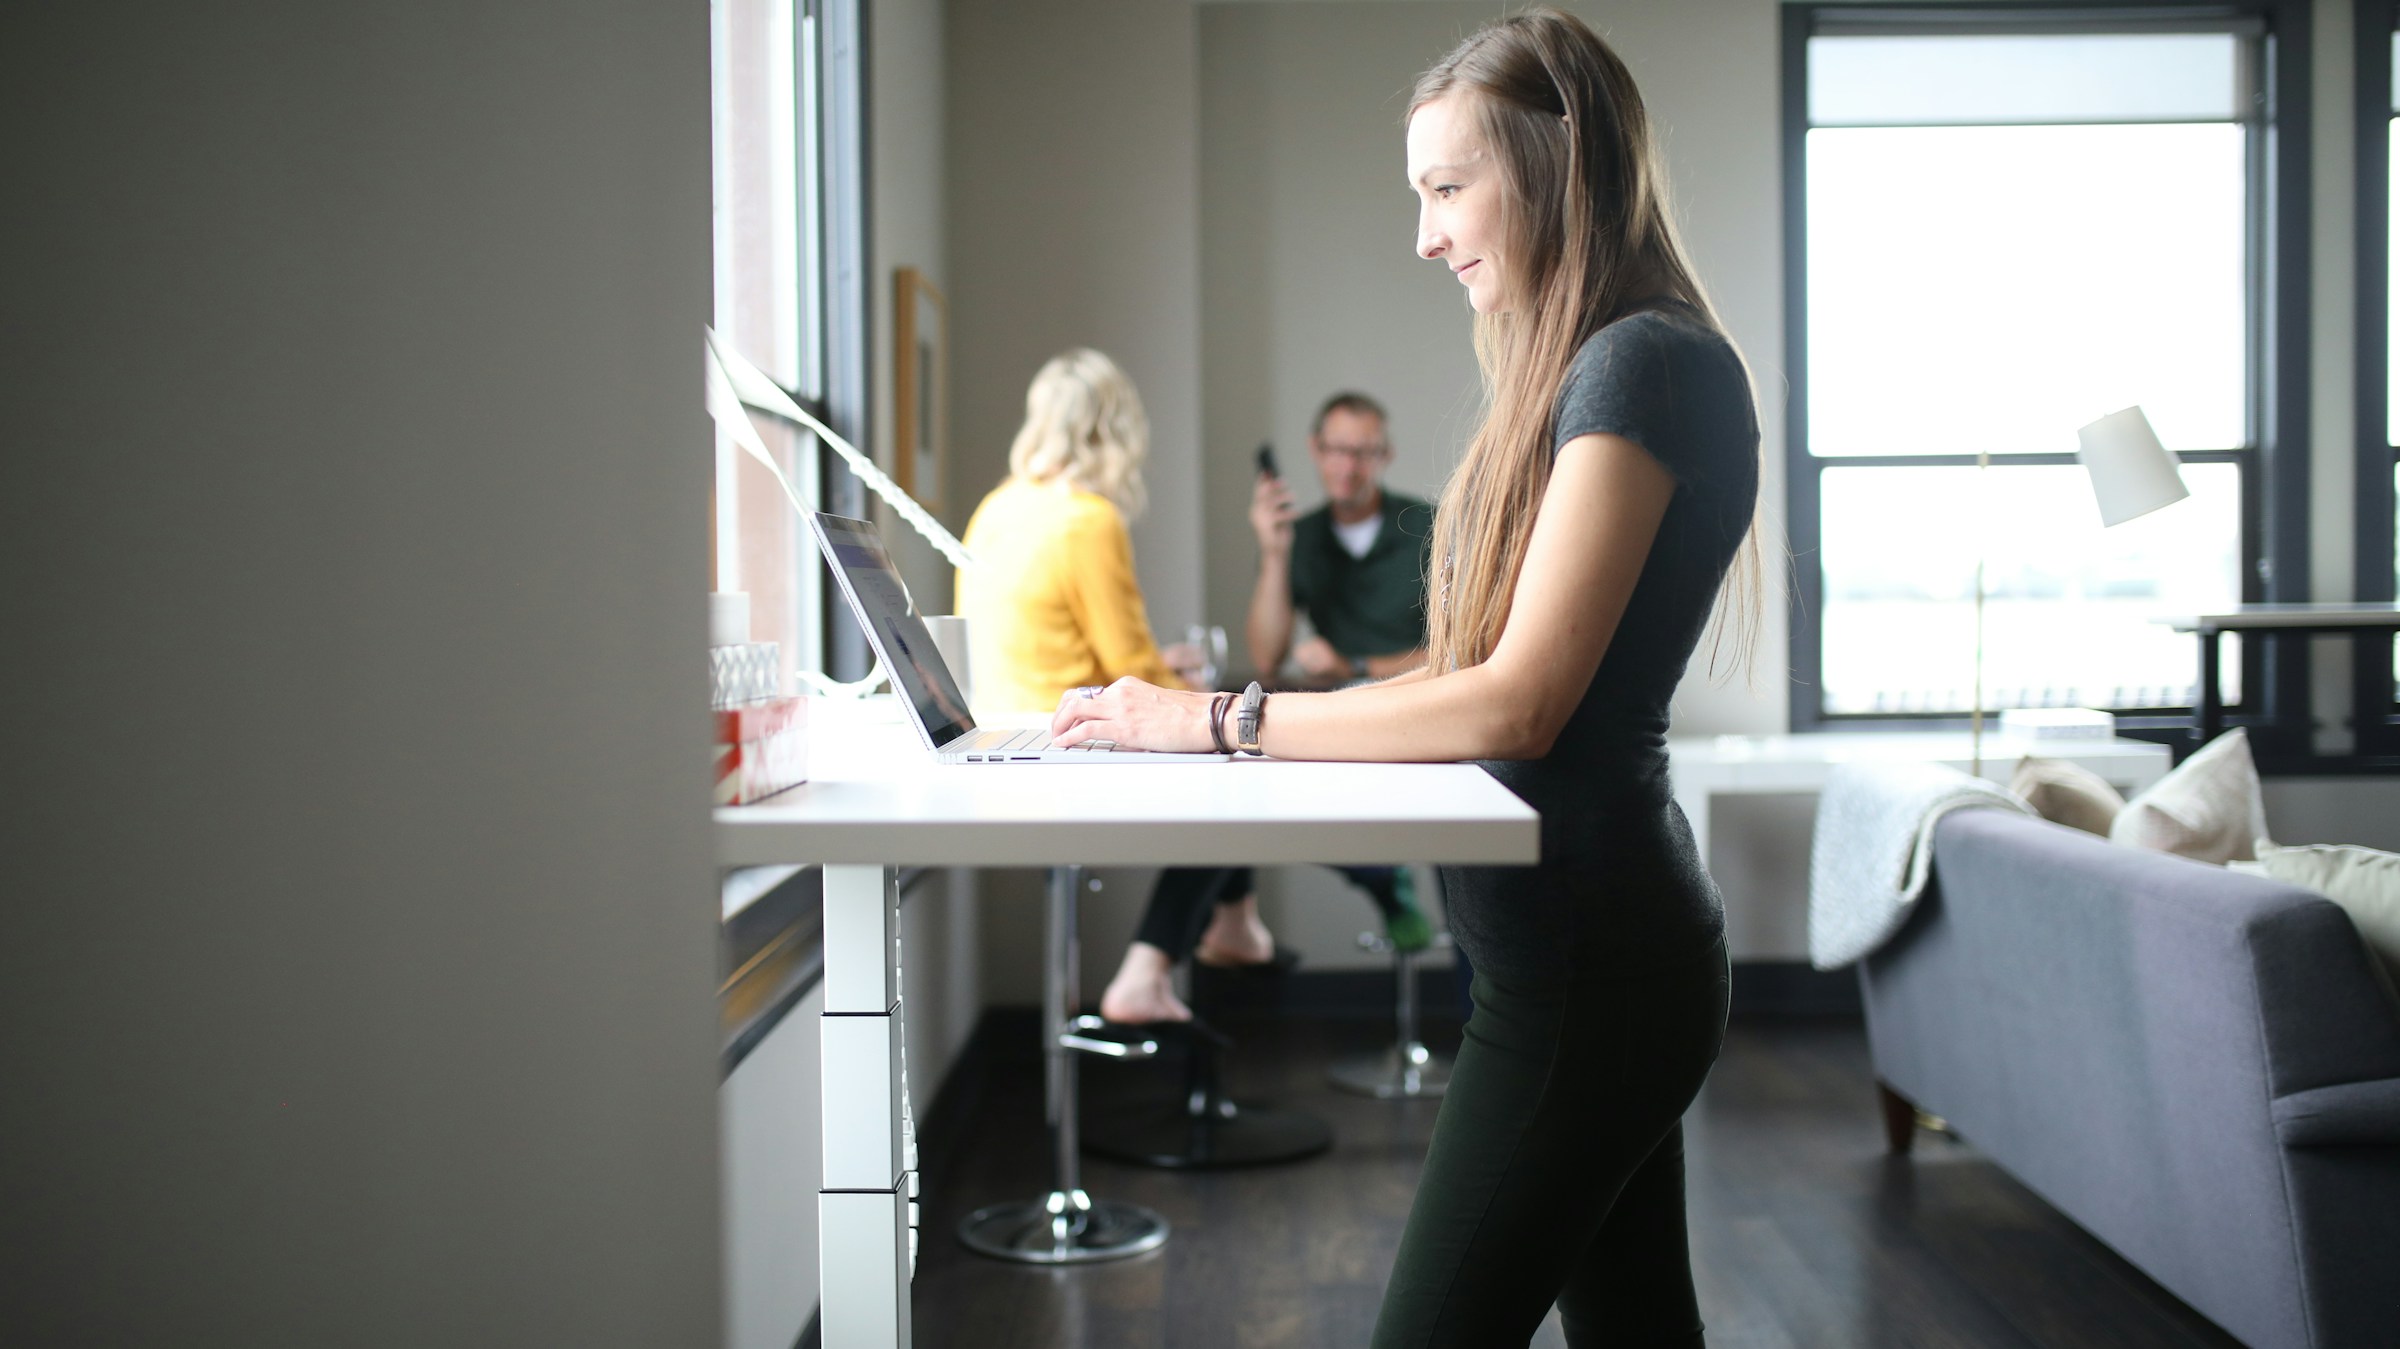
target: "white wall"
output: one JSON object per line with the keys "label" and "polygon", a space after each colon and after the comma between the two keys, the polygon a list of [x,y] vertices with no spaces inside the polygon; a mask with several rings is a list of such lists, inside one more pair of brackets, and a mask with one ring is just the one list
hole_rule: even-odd
{"label": "white wall", "polygon": [[0,950],[8,1338],[42,1343],[705,1346],[718,1338],[713,883],[703,742],[708,424],[698,398],[696,337],[709,315],[708,28],[691,6],[440,0],[397,8],[148,5],[10,10],[0,48],[13,217],[7,398],[0,401],[0,572],[8,590],[11,810]]}
{"label": "white wall", "polygon": [[1008,445],[1022,419],[1025,387],[1044,360],[1071,345],[1095,346],[1117,359],[1142,391],[1152,429],[1148,512],[1133,525],[1136,562],[1154,626],[1177,631],[1200,616],[1199,389],[1200,381],[1197,39],[1189,3],[1124,4],[1119,0],[953,0],[947,7],[947,41],[953,51],[973,55],[950,66],[946,121],[954,357],[954,453],[967,509],[1005,476]]}
{"label": "white wall", "polygon": [[[873,454],[888,471],[896,466],[894,383],[894,272],[903,266],[916,268],[948,297],[947,232],[943,154],[947,84],[942,0],[879,0],[867,7],[869,76],[869,276]],[[875,514],[920,611],[931,614],[951,612],[952,571],[948,563],[899,518],[878,504]],[[975,499],[955,482],[935,513],[956,533],[962,530]]]}

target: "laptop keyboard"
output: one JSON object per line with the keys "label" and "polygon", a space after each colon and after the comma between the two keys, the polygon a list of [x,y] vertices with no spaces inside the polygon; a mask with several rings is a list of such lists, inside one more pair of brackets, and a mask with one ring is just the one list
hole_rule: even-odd
{"label": "laptop keyboard", "polygon": [[963,753],[972,759],[979,755],[989,760],[1004,761],[1013,755],[1032,755],[1055,750],[1062,752],[1102,752],[1115,750],[1115,743],[1107,740],[1093,740],[1062,748],[1054,746],[1051,732],[1037,729],[1013,730],[996,729],[976,732],[964,741],[950,746],[947,752]]}

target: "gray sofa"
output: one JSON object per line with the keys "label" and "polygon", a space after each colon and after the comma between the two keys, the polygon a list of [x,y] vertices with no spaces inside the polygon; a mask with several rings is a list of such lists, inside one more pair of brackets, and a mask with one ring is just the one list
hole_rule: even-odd
{"label": "gray sofa", "polygon": [[1979,810],[1950,814],[1935,830],[1933,883],[1902,930],[1860,965],[1868,1031],[1894,1148],[1906,1151],[1911,1104],[1949,1120],[1961,1137],[2186,1302],[2256,1349],[2389,1349],[2400,1344],[2400,1010],[2345,913],[2315,893],[2158,853],[2140,851],[2032,818]]}

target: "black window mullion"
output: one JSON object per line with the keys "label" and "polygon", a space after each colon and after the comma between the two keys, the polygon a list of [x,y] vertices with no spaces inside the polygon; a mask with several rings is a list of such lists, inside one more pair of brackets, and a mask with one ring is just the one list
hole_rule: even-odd
{"label": "black window mullion", "polygon": [[[867,159],[865,18],[862,0],[809,0],[820,25],[821,142],[825,319],[823,411],[828,425],[858,445],[870,444],[871,392],[867,236]],[[871,663],[863,634],[839,602],[824,604],[826,668],[835,679],[863,678]],[[830,511],[862,518],[867,510],[865,487],[837,456],[820,456],[821,497]]]}
{"label": "black window mullion", "polygon": [[[2400,458],[2389,438],[2390,388],[2389,248],[2391,235],[2389,161],[2393,99],[2392,41],[2400,10],[2391,0],[2354,0],[2354,169],[2357,225],[2354,255],[2356,310],[2354,595],[2360,602],[2395,599],[2394,474]],[[2352,724],[2355,750],[2362,756],[2400,759],[2400,728],[2395,727],[2393,643],[2385,639],[2360,637],[2352,640]]]}
{"label": "black window mullion", "polygon": [[1794,732],[1822,729],[1824,721],[1822,616],[1824,608],[1821,523],[1822,465],[1808,450],[1807,223],[1808,43],[1814,25],[1812,11],[1803,6],[1781,6],[1781,36],[1785,314],[1787,539],[1791,554],[1789,724]]}
{"label": "black window mullion", "polygon": [[[2268,130],[2261,130],[2267,181],[2264,195],[2266,342],[2258,387],[2261,395],[2262,599],[2273,602],[2305,601],[2311,597],[2308,547],[2310,411],[2309,237],[2311,217],[2309,53],[2312,38],[2309,0],[2273,0],[2265,63]],[[2283,635],[2244,645],[2245,679],[2256,694],[2258,747],[2265,758],[2300,759],[2312,755],[2308,639]]]}

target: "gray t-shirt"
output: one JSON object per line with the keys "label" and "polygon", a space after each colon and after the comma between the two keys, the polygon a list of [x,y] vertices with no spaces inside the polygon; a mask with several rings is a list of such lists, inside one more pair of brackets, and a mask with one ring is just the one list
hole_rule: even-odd
{"label": "gray t-shirt", "polygon": [[1694,313],[1679,306],[1631,315],[1590,337],[1572,362],[1555,407],[1554,453],[1579,436],[1605,432],[1635,442],[1673,474],[1676,488],[1628,605],[1592,682],[1548,755],[1538,760],[1484,762],[1488,772],[1542,813],[1542,862],[1533,868],[1447,868],[1449,920],[1474,963],[1499,975],[1542,980],[1563,970],[1568,959],[1638,965],[1645,954],[1687,950],[1722,935],[1722,904],[1672,800],[1665,743],[1670,700],[1706,627],[1719,587],[1748,530],[1756,504],[1759,431],[1748,380],[1732,345]]}

